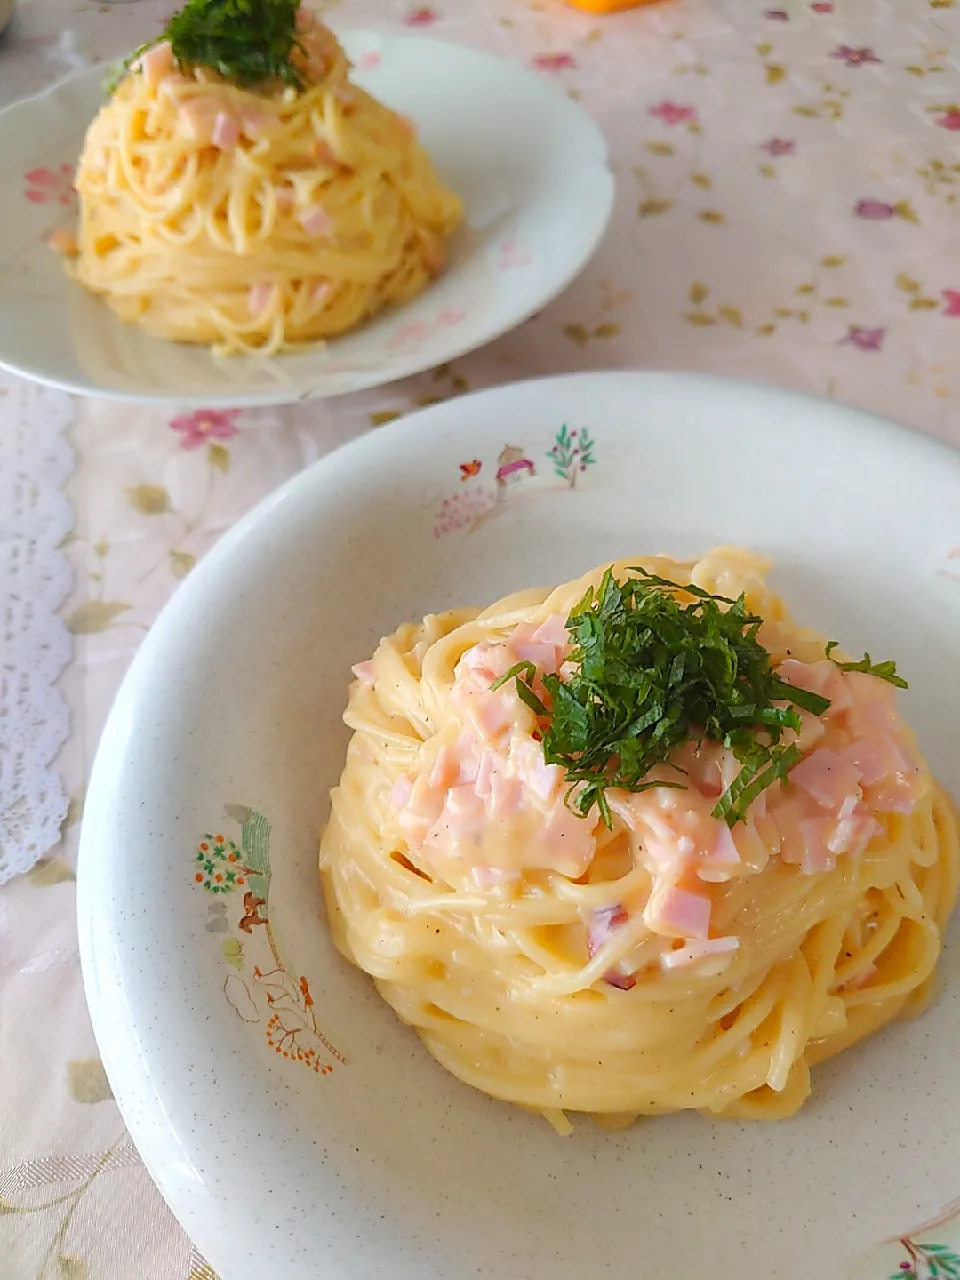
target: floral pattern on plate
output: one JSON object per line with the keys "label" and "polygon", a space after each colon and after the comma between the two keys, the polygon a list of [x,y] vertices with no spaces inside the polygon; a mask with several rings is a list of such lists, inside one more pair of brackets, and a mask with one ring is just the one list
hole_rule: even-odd
{"label": "floral pattern on plate", "polygon": [[268,1045],[279,1056],[304,1065],[317,1075],[325,1076],[347,1060],[327,1038],[318,1025],[311,985],[306,975],[294,975],[285,967],[269,917],[271,827],[265,816],[237,803],[225,805],[225,816],[240,827],[239,843],[219,832],[203,834],[192,861],[194,882],[214,899],[207,907],[206,931],[220,937],[220,962],[231,970],[222,982],[225,999],[244,1022],[257,1025],[264,1031]]}
{"label": "floral pattern on plate", "polygon": [[848,1272],[849,1280],[960,1280],[960,1200],[954,1200],[937,1217],[899,1236],[893,1237],[862,1255],[853,1269]]}
{"label": "floral pattern on plate", "polygon": [[457,532],[473,533],[500,512],[508,501],[538,481],[538,487],[555,487],[557,479],[569,490],[577,488],[590,468],[596,465],[596,442],[586,427],[572,428],[563,423],[550,446],[528,450],[519,445],[506,443],[486,470],[492,480],[480,479],[485,464],[479,457],[460,463],[460,487],[440,499],[434,511],[434,538]]}

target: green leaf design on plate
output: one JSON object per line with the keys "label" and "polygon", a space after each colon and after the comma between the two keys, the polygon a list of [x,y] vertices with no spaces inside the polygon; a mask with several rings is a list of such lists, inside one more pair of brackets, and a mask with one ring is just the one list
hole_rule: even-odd
{"label": "green leaf design on plate", "polygon": [[67,627],[73,635],[88,635],[105,631],[118,616],[130,610],[131,605],[120,602],[90,600],[79,606],[67,620]]}
{"label": "green leaf design on plate", "polygon": [[27,874],[27,879],[36,886],[45,887],[62,883],[75,881],[76,875],[63,859],[59,858],[40,859]]}
{"label": "green leaf design on plate", "polygon": [[98,1057],[79,1060],[71,1060],[66,1063],[68,1093],[74,1101],[86,1104],[92,1104],[110,1100],[114,1097],[102,1063]]}
{"label": "green leaf design on plate", "polygon": [[192,553],[180,550],[171,550],[170,555],[170,563],[171,571],[174,577],[181,580],[187,576],[196,565],[196,558]]}
{"label": "green leaf design on plate", "polygon": [[909,1247],[910,1265],[899,1269],[888,1280],[922,1280],[952,1280],[960,1280],[960,1255],[949,1245],[937,1243],[916,1244],[905,1239],[903,1243]]}
{"label": "green leaf design on plate", "polygon": [[218,1280],[220,1279],[209,1264],[203,1263],[191,1271],[188,1280]]}
{"label": "green leaf design on plate", "polygon": [[143,515],[159,515],[169,512],[172,508],[169,493],[164,487],[150,484],[142,484],[130,487],[125,490],[132,506]]}
{"label": "green leaf design on plate", "polygon": [[84,786],[77,792],[72,793],[69,797],[67,813],[63,825],[63,831],[67,830],[81,821],[83,815],[85,803],[86,787]]}
{"label": "green leaf design on plate", "polygon": [[230,462],[230,455],[229,450],[219,443],[211,442],[208,449],[208,459],[211,466],[215,469],[225,473],[229,472]]}

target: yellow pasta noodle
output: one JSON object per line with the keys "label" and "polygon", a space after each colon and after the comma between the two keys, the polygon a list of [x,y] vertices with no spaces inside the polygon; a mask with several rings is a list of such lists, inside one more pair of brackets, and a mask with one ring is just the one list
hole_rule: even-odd
{"label": "yellow pasta noodle", "polygon": [[[779,781],[769,790],[770,808],[756,803],[733,833],[743,864],[696,886],[710,901],[710,937],[728,942],[703,944],[666,937],[649,924],[658,871],[650,827],[630,828],[631,803],[654,805],[653,792],[610,798],[615,817],[609,830],[595,814],[581,819],[596,846],[580,874],[564,873],[536,859],[537,828],[498,822],[452,853],[435,836],[418,841],[397,817],[412,778],[443,772],[438,743],[455,743],[467,720],[453,692],[465,656],[570,615],[602,570],[560,588],[519,592],[483,610],[460,609],[403,626],[381,644],[352,687],[346,719],[354,732],[321,847],[320,863],[332,935],[344,955],[368,974],[402,1020],[415,1028],[432,1054],[460,1079],[493,1096],[542,1113],[562,1132],[570,1131],[566,1112],[586,1112],[608,1126],[689,1107],[710,1114],[774,1120],[796,1112],[810,1092],[810,1068],[892,1020],[923,1007],[957,889],[960,854],[955,810],[918,755],[911,779],[915,797],[908,812],[882,800],[881,782],[843,810],[868,812],[862,850],[825,858],[818,869],[788,861],[787,844],[774,846],[762,813],[787,813],[798,786]],[[765,620],[758,636],[776,667],[789,659],[797,670],[823,671],[825,637],[797,625],[764,580],[765,563],[743,552],[723,548],[689,564],[658,557],[638,562],[647,570],[723,597],[745,596],[747,606]],[[843,676],[837,688],[870,693],[872,676]],[[909,729],[888,719],[905,752],[914,747]],[[828,726],[838,742],[857,736]],[[526,847],[508,847],[524,829]],[[613,571],[625,572],[638,561],[623,561]],[[682,807],[690,792],[672,790]]]}
{"label": "yellow pasta noodle", "polygon": [[88,130],[77,176],[80,212],[75,254],[68,268],[82,285],[105,300],[120,317],[166,339],[210,345],[222,353],[273,352],[342,334],[390,305],[412,299],[443,269],[446,241],[463,219],[461,200],[441,184],[410,123],[349,82],[349,65],[335,37],[301,10],[304,84],[300,89],[274,81],[255,88],[240,87],[209,68],[176,66],[169,43],[158,45],[129,70]]}

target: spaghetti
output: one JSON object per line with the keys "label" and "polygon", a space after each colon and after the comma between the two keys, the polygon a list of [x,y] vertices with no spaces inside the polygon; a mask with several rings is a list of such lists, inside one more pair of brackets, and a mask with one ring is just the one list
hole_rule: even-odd
{"label": "spaghetti", "polygon": [[[543,704],[552,688],[555,727],[559,684],[571,681],[571,616],[602,570],[552,591],[522,591],[484,610],[456,610],[403,626],[357,669],[345,719],[354,731],[319,858],[333,936],[344,955],[373,977],[382,995],[443,1065],[478,1090],[540,1112],[567,1133],[566,1111],[583,1111],[612,1127],[648,1115],[692,1108],[710,1114],[772,1119],[795,1113],[810,1092],[810,1067],[924,1003],[957,887],[960,850],[955,812],[920,757],[895,708],[893,687],[861,664],[841,663],[816,632],[799,628],[762,577],[767,565],[744,552],[720,549],[693,563],[648,559],[642,569],[726,600],[738,596],[763,621],[757,634],[774,674],[801,701],[827,709],[785,718],[800,763],[761,792],[732,826],[717,818],[742,766],[723,742],[692,738],[636,790],[606,789],[610,826],[595,809],[581,817],[560,768],[544,759],[550,731]],[[674,597],[686,607],[698,598],[677,587]],[[517,668],[523,668],[531,697],[521,696]]]}
{"label": "spaghetti", "polygon": [[274,352],[344,333],[390,305],[410,300],[443,270],[447,239],[463,220],[462,202],[440,183],[412,125],[348,81],[349,64],[336,39],[305,10],[299,10],[296,64],[303,81],[299,87],[274,79],[256,87],[241,87],[209,67],[178,64],[169,40],[154,46],[135,62],[88,130],[76,180],[81,217],[70,271],[81,284],[104,299],[120,317],[166,339],[210,345],[222,353]]}

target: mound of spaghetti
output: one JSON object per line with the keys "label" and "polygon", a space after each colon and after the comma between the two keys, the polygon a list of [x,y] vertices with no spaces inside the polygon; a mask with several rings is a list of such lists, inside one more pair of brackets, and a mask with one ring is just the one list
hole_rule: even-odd
{"label": "mound of spaghetti", "polygon": [[210,345],[222,353],[272,352],[343,333],[390,305],[411,299],[444,269],[446,239],[462,221],[462,202],[441,184],[410,123],[349,82],[349,65],[335,37],[295,0],[192,0],[171,22],[164,39],[136,57],[87,132],[76,181],[80,219],[71,271],[86,288],[105,299],[119,316],[165,338]]}
{"label": "mound of spaghetti", "polygon": [[374,978],[382,995],[453,1074],[487,1093],[544,1113],[561,1132],[570,1131],[566,1111],[585,1111],[608,1125],[687,1108],[739,1117],[778,1118],[796,1112],[810,1092],[810,1067],[923,1003],[956,892],[960,852],[955,814],[897,712],[895,664],[845,660],[820,634],[798,627],[764,580],[767,564],[742,551],[719,549],[694,564],[659,559],[619,563],[552,591],[523,591],[487,609],[450,612],[402,627],[357,668],[345,720],[355,730],[319,855],[329,916],[340,951]]}

